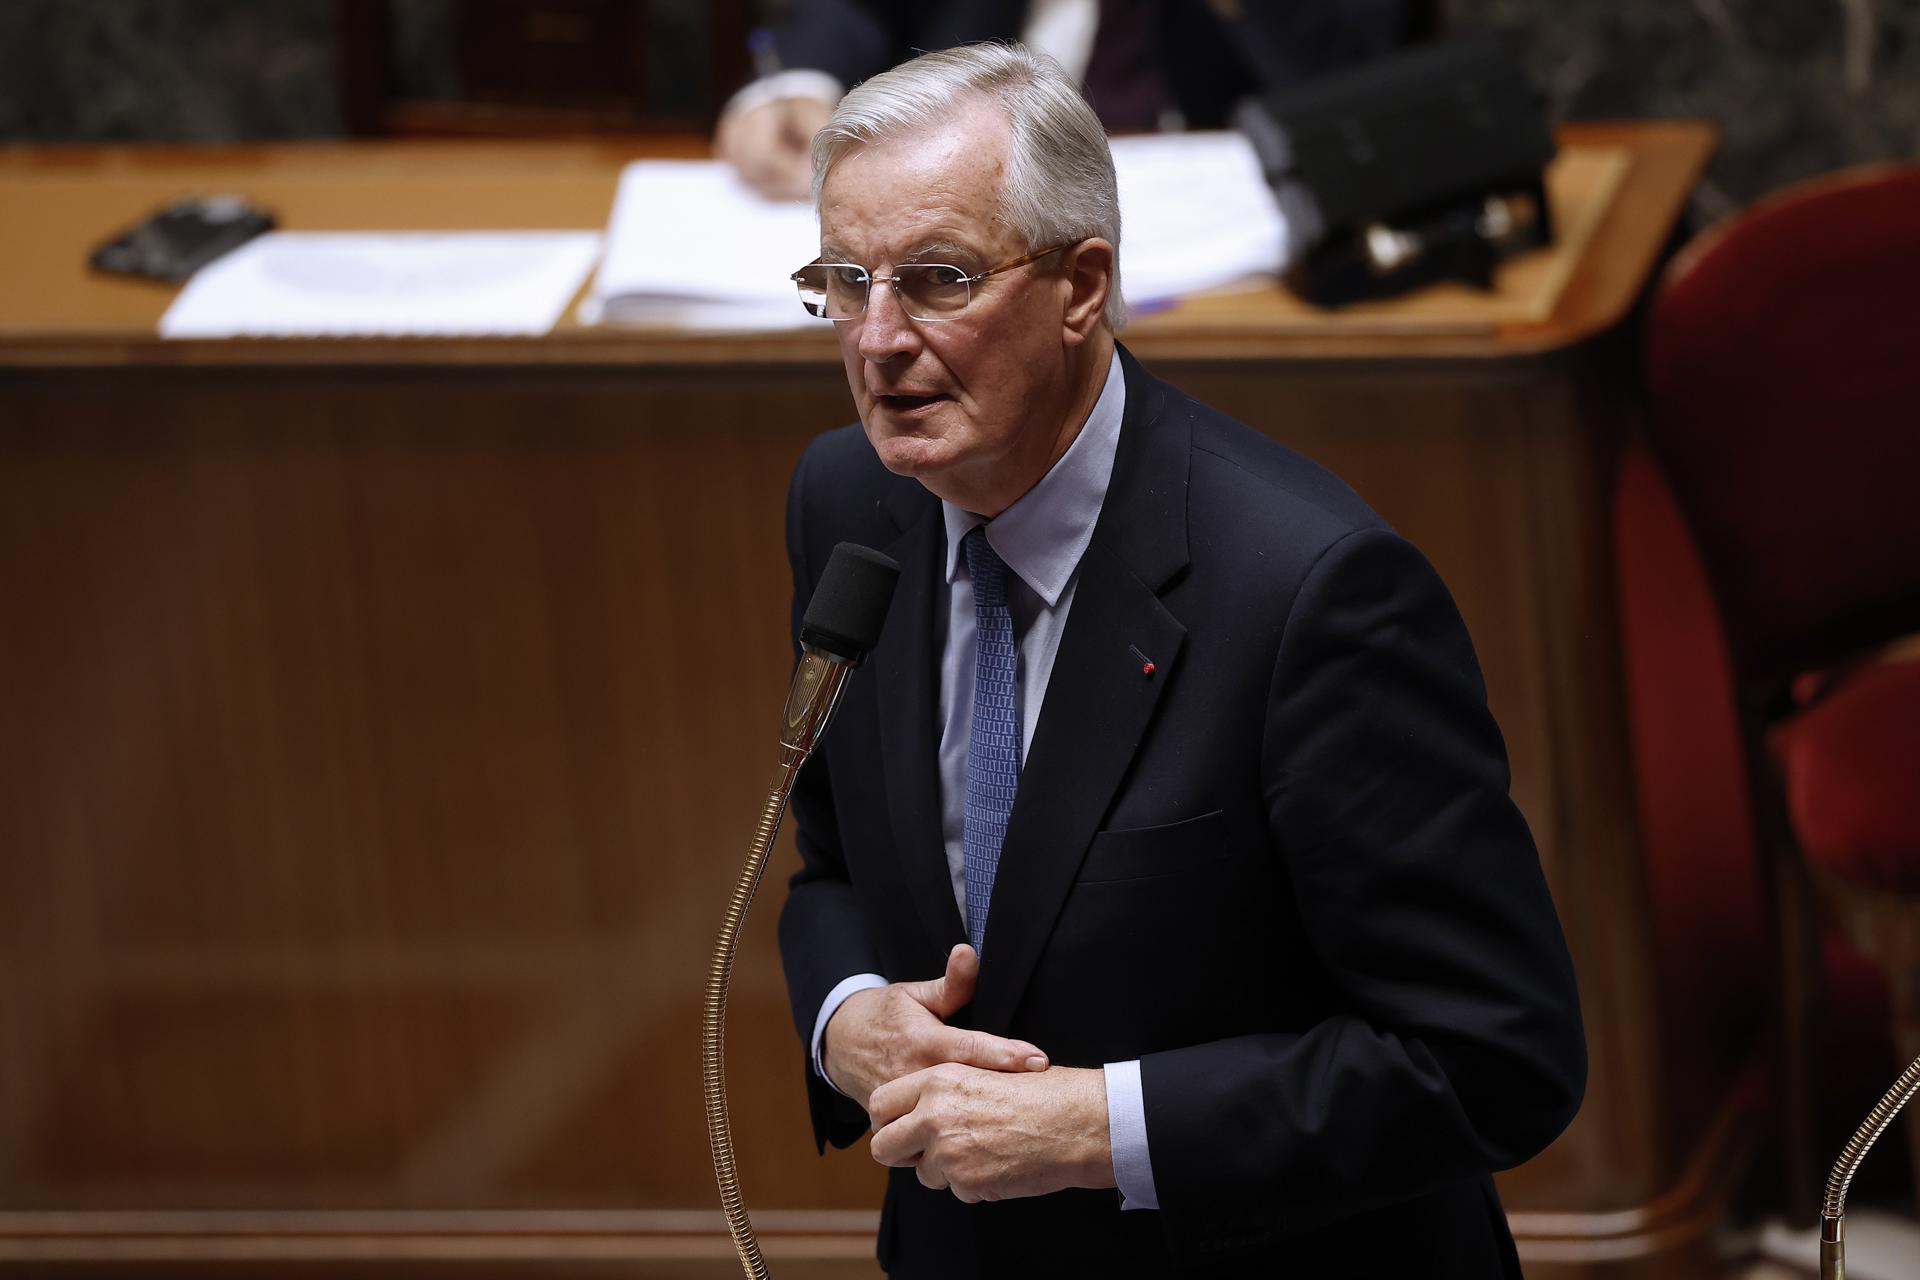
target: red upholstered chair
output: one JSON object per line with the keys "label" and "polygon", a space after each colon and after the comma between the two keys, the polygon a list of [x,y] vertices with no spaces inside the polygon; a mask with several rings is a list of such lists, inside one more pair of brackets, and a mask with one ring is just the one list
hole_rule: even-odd
{"label": "red upholstered chair", "polygon": [[[1920,166],[1855,170],[1788,189],[1701,235],[1670,266],[1652,306],[1647,353],[1651,440],[1700,551],[1724,627],[1752,777],[1761,796],[1759,830],[1780,944],[1789,1160],[1802,1163],[1810,1187],[1836,1153],[1814,1148],[1806,1124],[1821,1040],[1818,1000],[1822,927],[1836,930],[1883,972],[1890,995],[1895,1046],[1903,1062],[1920,1054],[1920,649],[1910,638],[1920,632]],[[1908,1134],[1920,1139],[1920,1110],[1912,1110]],[[1901,1063],[1880,1064],[1889,1083]]]}

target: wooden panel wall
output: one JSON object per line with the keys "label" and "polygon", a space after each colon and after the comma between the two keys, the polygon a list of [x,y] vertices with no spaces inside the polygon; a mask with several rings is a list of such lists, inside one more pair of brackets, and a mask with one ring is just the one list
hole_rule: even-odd
{"label": "wooden panel wall", "polygon": [[[782,513],[787,472],[810,432],[840,416],[844,390],[816,378],[797,397],[776,386],[743,397],[718,375],[659,384],[465,374],[426,376],[51,377],[11,389],[0,445],[0,923],[0,1200],[10,1207],[701,1206],[711,1187],[697,1097],[697,1008],[706,955],[771,767],[787,658]],[[815,1160],[771,937],[776,891],[754,916],[737,988],[732,1041],[747,1183],[787,1207],[869,1202],[879,1181],[863,1160]]]}
{"label": "wooden panel wall", "polygon": [[[0,1039],[0,1202],[11,1210],[710,1210],[715,1203],[698,1098],[698,1005],[706,957],[773,758],[773,725],[788,667],[782,513],[788,470],[810,435],[849,416],[837,368],[781,369],[166,369],[0,374]],[[1604,507],[1616,407],[1592,366],[1300,363],[1162,365],[1186,389],[1328,462],[1427,551],[1453,587],[1473,633],[1581,971],[1595,1051],[1588,1106],[1567,1140],[1505,1182],[1511,1208],[1572,1214],[1642,1204],[1673,1178],[1654,1038],[1621,1033],[1653,1018],[1619,704]],[[728,1056],[748,1203],[758,1210],[872,1209],[882,1180],[862,1149],[814,1156],[773,938],[789,845],[755,908],[737,975]]]}

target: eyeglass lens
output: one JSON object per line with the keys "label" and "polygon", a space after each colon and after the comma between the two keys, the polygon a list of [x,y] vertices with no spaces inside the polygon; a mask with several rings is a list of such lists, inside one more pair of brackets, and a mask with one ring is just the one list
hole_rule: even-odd
{"label": "eyeglass lens", "polygon": [[[969,300],[970,282],[960,269],[946,264],[925,263],[897,265],[892,276],[886,278],[906,314],[915,319],[945,319],[963,310]],[[796,273],[795,277],[802,303],[812,315],[830,319],[851,319],[863,313],[868,303],[871,277],[863,267],[845,264],[813,264]]]}

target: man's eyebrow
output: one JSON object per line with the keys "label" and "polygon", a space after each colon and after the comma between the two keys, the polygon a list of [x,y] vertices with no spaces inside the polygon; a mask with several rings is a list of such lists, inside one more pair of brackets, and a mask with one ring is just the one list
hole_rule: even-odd
{"label": "man's eyebrow", "polygon": [[[933,239],[922,242],[910,251],[899,256],[898,263],[916,263],[931,260],[944,262],[954,259],[977,259],[980,255],[971,247],[949,239]],[[824,263],[844,263],[861,265],[851,252],[831,242],[823,242],[817,261]]]}
{"label": "man's eyebrow", "polygon": [[971,259],[979,256],[972,248],[950,240],[936,239],[923,242],[909,253],[903,256],[902,261],[911,262],[919,262],[935,259],[943,260],[953,258]]}

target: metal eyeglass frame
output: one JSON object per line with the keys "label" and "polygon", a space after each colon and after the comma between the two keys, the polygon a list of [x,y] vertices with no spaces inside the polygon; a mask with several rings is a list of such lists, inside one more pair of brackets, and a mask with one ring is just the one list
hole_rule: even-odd
{"label": "metal eyeglass frame", "polygon": [[[962,275],[953,283],[965,286],[968,292],[958,308],[948,315],[916,315],[902,303],[902,312],[915,321],[937,323],[952,320],[963,314],[971,299],[971,290],[974,285],[991,277],[1034,263],[1049,255],[1070,247],[1076,242],[1065,242],[988,268],[972,275]],[[829,316],[816,312],[803,301],[803,306],[810,315],[837,323],[863,316],[870,303],[872,287],[879,282],[897,286],[901,278],[897,273],[900,265],[909,265],[921,269],[943,268],[957,272],[961,269],[946,263],[931,262],[906,264],[896,264],[896,274],[885,276],[875,275],[862,265],[850,263],[831,263],[816,261],[791,274],[790,279],[797,286],[801,286],[801,272],[817,267],[834,268],[849,268],[860,272],[867,278],[861,308],[850,316]]]}

